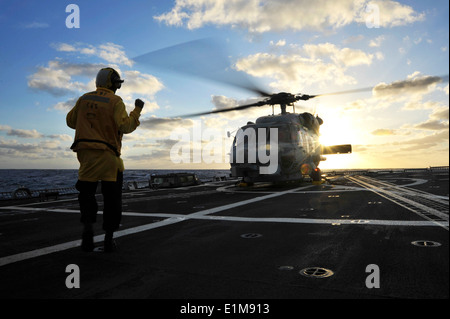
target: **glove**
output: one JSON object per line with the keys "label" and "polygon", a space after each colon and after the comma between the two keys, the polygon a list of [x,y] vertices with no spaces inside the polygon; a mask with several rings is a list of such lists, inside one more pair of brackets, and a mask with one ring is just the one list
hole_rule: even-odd
{"label": "glove", "polygon": [[135,107],[138,107],[142,109],[144,106],[144,102],[142,101],[143,100],[137,99],[135,101]]}

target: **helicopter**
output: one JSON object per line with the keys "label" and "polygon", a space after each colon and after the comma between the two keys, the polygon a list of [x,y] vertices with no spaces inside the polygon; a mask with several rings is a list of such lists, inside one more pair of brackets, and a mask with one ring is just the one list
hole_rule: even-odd
{"label": "helicopter", "polygon": [[[190,75],[219,82],[257,93],[263,99],[256,102],[228,108],[222,108],[204,112],[180,115],[175,118],[186,118],[235,111],[242,111],[249,108],[271,105],[273,114],[257,118],[255,122],[250,121],[238,129],[237,133],[234,137],[230,151],[230,169],[232,177],[241,178],[243,182],[251,184],[255,182],[279,182],[300,181],[309,176],[314,183],[322,181],[322,174],[318,163],[327,159],[323,155],[352,153],[352,146],[348,144],[325,146],[319,142],[320,130],[323,121],[318,115],[314,115],[308,112],[295,113],[295,103],[299,101],[307,101],[316,97],[373,91],[375,87],[370,87],[330,93],[312,95],[299,93],[295,94],[285,92],[269,93],[257,86],[243,73],[230,69],[228,60],[224,58],[224,48],[210,39],[201,39],[180,44],[138,56],[133,60],[167,70]],[[443,77],[428,77],[433,83],[448,82],[448,75]],[[277,104],[280,108],[280,113],[275,115],[274,108]],[[292,113],[287,111],[288,105],[294,109]],[[270,157],[271,161],[267,161],[268,153],[275,156]],[[396,86],[401,87],[400,83],[393,82]]]}
{"label": "helicopter", "polygon": [[[272,114],[257,118],[255,122],[250,121],[239,129],[233,140],[230,153],[231,176],[241,178],[245,183],[301,181],[308,175],[315,182],[321,181],[321,171],[318,166],[320,162],[326,160],[323,155],[352,153],[352,146],[348,144],[324,146],[319,143],[320,127],[324,121],[317,115],[315,116],[309,112],[295,113],[295,102],[301,100],[306,101],[319,95],[294,94],[282,92],[273,94],[267,94],[264,100],[231,108],[221,109],[205,112],[185,115],[181,117],[190,117],[227,112],[268,105],[272,106]],[[262,160],[266,152],[275,153],[275,163]],[[274,105],[280,105],[281,114],[274,114]],[[293,113],[287,112],[287,106],[293,106]],[[274,167],[271,171],[268,166]]]}

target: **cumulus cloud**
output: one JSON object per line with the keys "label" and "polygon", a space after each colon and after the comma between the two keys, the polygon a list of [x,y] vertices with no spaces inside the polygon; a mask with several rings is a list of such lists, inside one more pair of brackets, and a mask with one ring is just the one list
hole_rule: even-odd
{"label": "cumulus cloud", "polygon": [[96,56],[110,63],[127,65],[131,67],[133,65],[133,61],[128,58],[121,45],[116,44],[108,42],[109,43],[101,44],[97,46],[88,44],[78,43],[73,45],[65,43],[55,43],[51,45],[58,51],[63,52],[77,52],[86,55],[91,55]]}
{"label": "cumulus cloud", "polygon": [[177,0],[174,7],[168,12],[155,16],[155,20],[174,26],[184,26],[190,29],[196,29],[207,25],[230,26],[234,28],[241,28],[253,33],[261,33],[270,31],[293,30],[318,30],[322,31],[336,29],[353,23],[364,24],[373,17],[373,12],[367,8],[377,7],[379,12],[378,22],[380,27],[391,27],[409,24],[424,19],[424,14],[415,12],[413,8],[391,0],[379,1],[364,1],[344,0],[338,1],[318,0],[314,1],[302,0],[219,0],[215,1],[203,0],[193,0],[187,1]]}
{"label": "cumulus cloud", "polygon": [[336,45],[329,43],[324,43],[315,45],[311,44],[307,44],[303,46],[302,51],[308,56],[312,59],[325,58],[329,58],[335,63],[346,67],[350,66],[363,65],[371,65],[373,58],[373,54],[368,54],[360,50],[345,48],[340,49]]}
{"label": "cumulus cloud", "polygon": [[289,46],[290,54],[257,53],[240,59],[236,62],[235,66],[237,70],[245,72],[256,77],[272,78],[277,81],[270,84],[274,88],[296,92],[305,85],[332,83],[340,85],[347,84],[356,84],[356,80],[351,76],[346,74],[347,68],[363,65],[370,65],[374,58],[374,54],[368,54],[361,50],[346,48],[342,48],[330,43],[324,43],[320,44],[306,44],[301,47]]}
{"label": "cumulus cloud", "polygon": [[425,13],[419,13],[415,12],[411,6],[405,5],[395,1],[387,0],[373,0],[371,1],[365,1],[364,5],[365,9],[361,11],[359,16],[355,19],[357,22],[364,23],[371,19],[374,12],[370,8],[378,7],[379,17],[379,27],[394,27],[401,26],[413,23],[419,21],[423,21],[425,17]]}
{"label": "cumulus cloud", "polygon": [[128,111],[131,111],[134,107],[134,99],[139,98],[144,99],[145,105],[142,115],[160,108],[154,100],[155,94],[164,88],[162,82],[154,76],[134,70],[121,71],[121,66],[126,67],[132,66],[132,61],[128,58],[123,50],[122,46],[112,43],[108,43],[95,46],[87,44],[77,43],[73,44],[63,43],[54,43],[50,45],[58,51],[70,55],[75,53],[90,56],[96,56],[110,64],[96,63],[76,63],[68,62],[58,58],[49,61],[47,66],[39,66],[36,71],[28,77],[28,86],[34,90],[46,92],[56,97],[71,95],[68,99],[56,103],[52,108],[59,111],[66,112],[74,106],[80,94],[95,89],[95,78],[98,70],[104,67],[110,66],[116,69],[126,81],[118,93],[123,99]]}
{"label": "cumulus cloud", "polygon": [[42,66],[38,67],[36,72],[32,74],[28,77],[28,86],[33,89],[46,92],[57,97],[63,96],[73,92],[79,92],[87,90],[90,88],[88,83],[78,81],[73,78],[77,76],[93,77],[103,65],[95,64],[76,64],[65,62],[58,60],[53,60],[48,62],[48,66]]}

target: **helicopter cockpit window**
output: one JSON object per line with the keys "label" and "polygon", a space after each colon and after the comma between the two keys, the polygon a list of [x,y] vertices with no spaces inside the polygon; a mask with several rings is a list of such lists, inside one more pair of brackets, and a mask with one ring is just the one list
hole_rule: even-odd
{"label": "helicopter cockpit window", "polygon": [[282,143],[290,143],[294,142],[294,143],[298,142],[298,133],[296,128],[292,126],[289,125],[285,126],[277,127],[278,131],[278,141]]}

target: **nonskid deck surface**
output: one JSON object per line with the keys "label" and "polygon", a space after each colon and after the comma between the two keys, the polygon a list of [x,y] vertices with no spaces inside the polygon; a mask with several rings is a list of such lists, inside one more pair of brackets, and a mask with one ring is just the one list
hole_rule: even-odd
{"label": "nonskid deck surface", "polygon": [[[448,173],[434,174],[416,172],[375,176],[342,176],[320,186],[309,183],[277,186],[258,184],[252,187],[237,187],[231,182],[210,183],[186,188],[153,190],[141,189],[123,193],[123,224],[115,236],[119,249],[113,253],[102,253],[103,234],[101,227],[101,211],[96,225],[96,250],[90,254],[80,250],[81,227],[76,196],[65,196],[53,201],[3,201],[0,211],[0,298],[95,298],[234,299],[375,298],[449,298],[448,211]],[[68,288],[75,272],[70,272],[74,264],[78,270],[79,288]],[[99,207],[102,210],[101,195],[98,195]]]}

